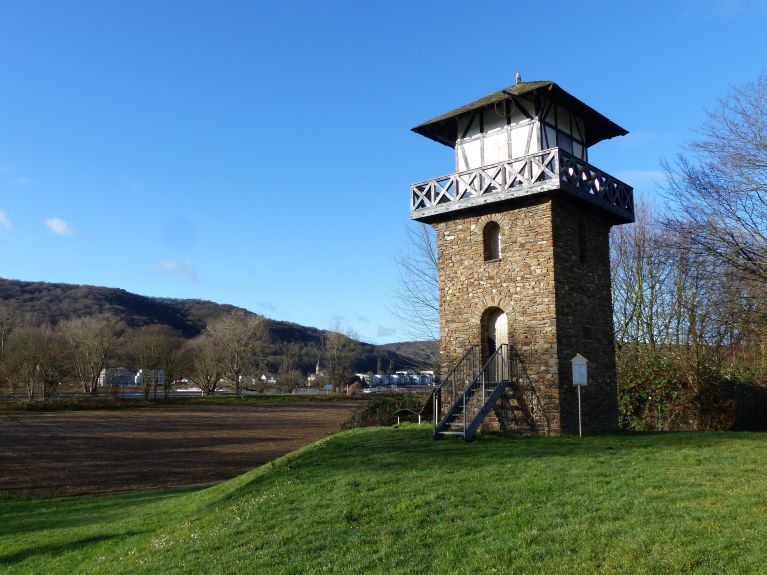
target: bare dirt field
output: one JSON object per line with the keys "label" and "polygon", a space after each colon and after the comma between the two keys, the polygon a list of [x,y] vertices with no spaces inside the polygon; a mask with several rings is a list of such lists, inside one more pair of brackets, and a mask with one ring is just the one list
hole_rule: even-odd
{"label": "bare dirt field", "polygon": [[228,406],[192,406],[112,411],[75,411],[44,413],[17,413],[0,415],[0,491],[11,494],[40,496],[77,495],[211,484],[229,479],[299,447],[336,431],[358,403],[346,401],[330,402],[305,402]]}

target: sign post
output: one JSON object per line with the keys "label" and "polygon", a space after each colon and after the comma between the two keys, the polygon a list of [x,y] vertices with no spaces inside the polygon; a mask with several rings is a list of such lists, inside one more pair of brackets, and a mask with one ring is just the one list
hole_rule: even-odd
{"label": "sign post", "polygon": [[572,367],[573,385],[577,388],[578,404],[579,437],[582,437],[581,401],[581,387],[587,385],[588,381],[588,360],[579,353],[577,353],[575,357],[571,359]]}

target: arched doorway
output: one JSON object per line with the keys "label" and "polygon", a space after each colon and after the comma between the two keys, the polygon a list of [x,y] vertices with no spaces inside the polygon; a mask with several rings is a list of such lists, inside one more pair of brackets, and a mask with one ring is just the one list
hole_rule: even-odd
{"label": "arched doorway", "polygon": [[[500,347],[508,343],[508,322],[506,313],[500,308],[497,307],[487,308],[483,314],[481,325],[482,329],[482,334],[483,364],[485,364],[496,352]],[[503,368],[505,363],[502,357],[499,361],[493,361],[487,366],[487,370],[485,375],[489,380],[500,381],[507,377]]]}

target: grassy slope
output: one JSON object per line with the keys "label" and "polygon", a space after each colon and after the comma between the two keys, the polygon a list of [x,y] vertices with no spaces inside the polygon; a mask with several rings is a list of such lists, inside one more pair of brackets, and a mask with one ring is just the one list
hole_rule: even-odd
{"label": "grassy slope", "polygon": [[511,439],[486,435],[470,445],[457,441],[431,442],[428,429],[413,426],[400,429],[365,429],[339,434],[219,486],[197,491],[148,493],[72,500],[34,500],[0,497],[0,568],[23,573],[364,573],[671,573],[752,573],[761,571],[767,551],[765,528],[767,524],[767,434],[683,434]]}

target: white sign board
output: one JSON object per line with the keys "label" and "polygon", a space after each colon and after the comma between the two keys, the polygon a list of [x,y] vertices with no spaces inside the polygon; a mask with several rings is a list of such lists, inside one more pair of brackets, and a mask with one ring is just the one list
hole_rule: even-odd
{"label": "white sign board", "polygon": [[573,385],[578,386],[585,386],[588,382],[588,368],[587,370],[588,360],[579,353],[571,360],[572,365]]}

